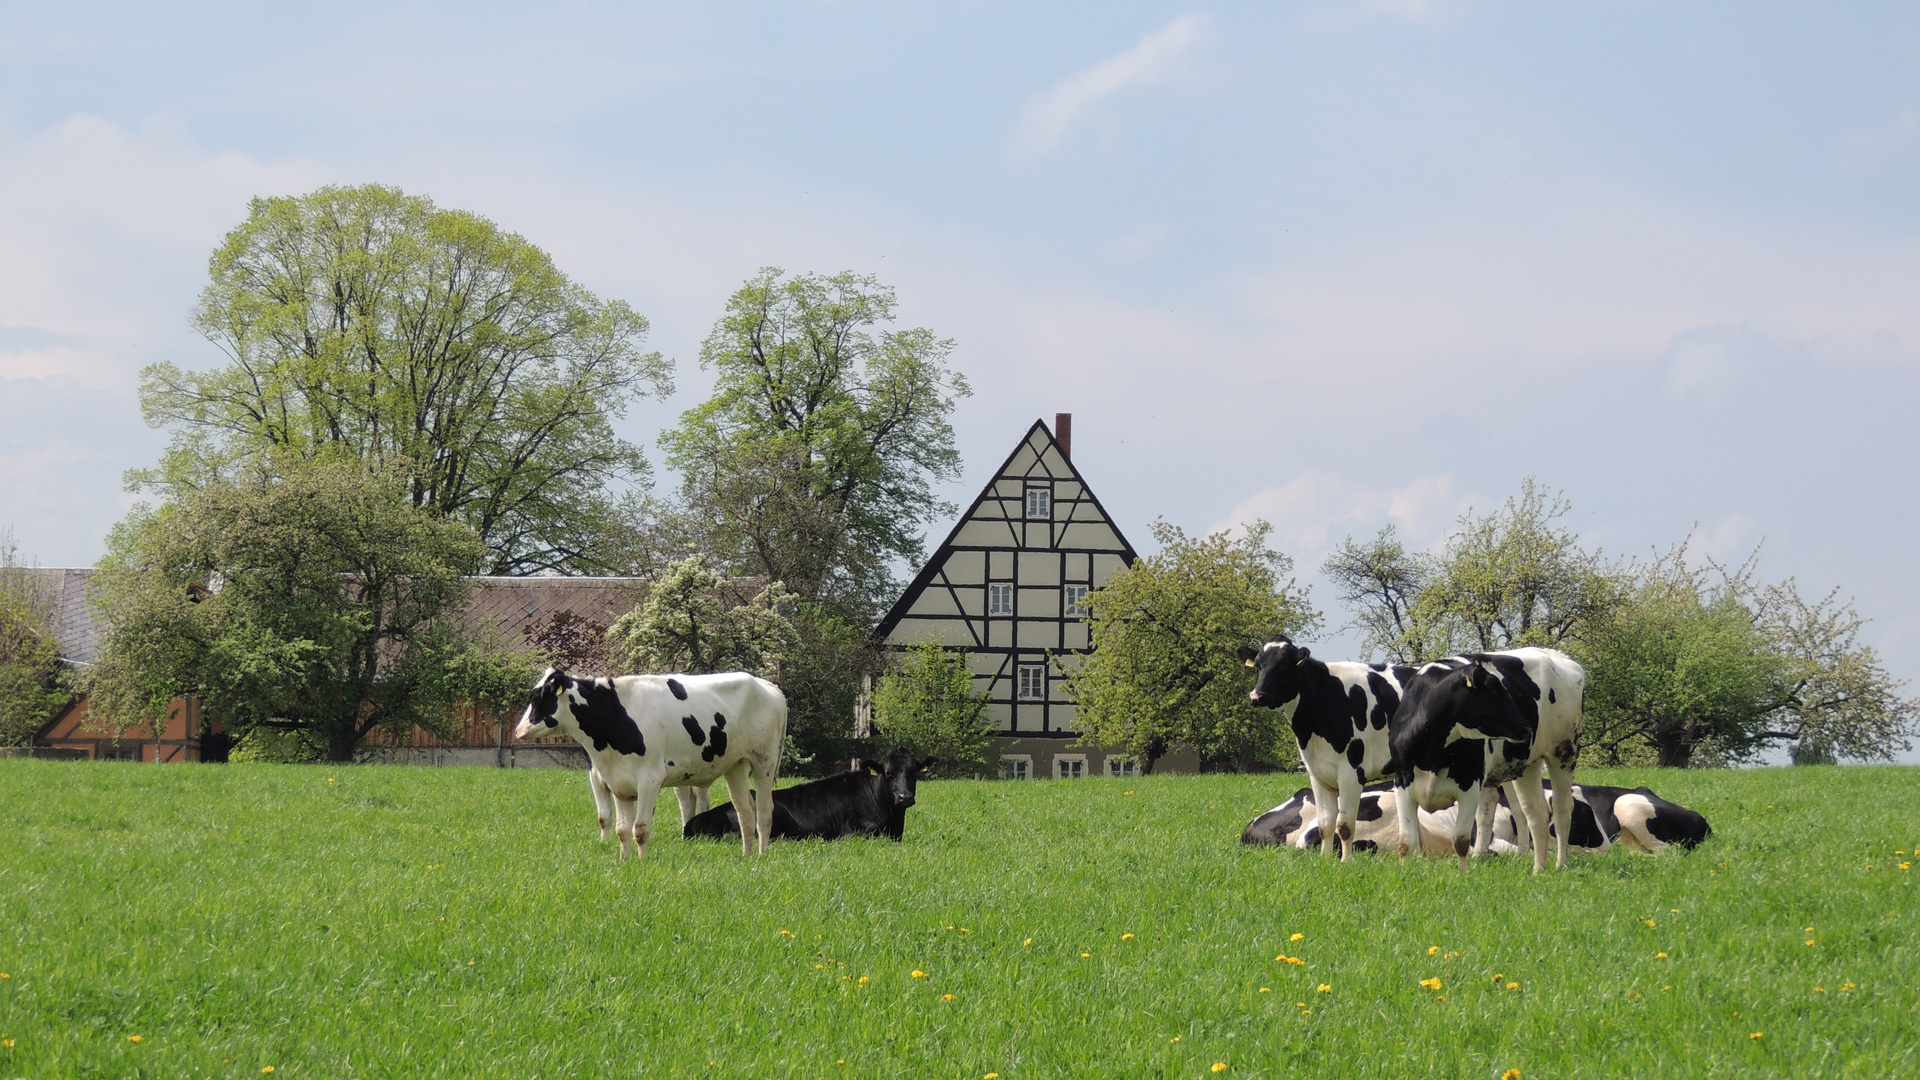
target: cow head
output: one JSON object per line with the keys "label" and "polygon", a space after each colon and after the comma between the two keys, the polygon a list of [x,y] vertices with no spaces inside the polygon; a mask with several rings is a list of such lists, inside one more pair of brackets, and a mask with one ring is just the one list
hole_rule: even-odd
{"label": "cow head", "polygon": [[533,688],[528,705],[514,731],[515,738],[520,739],[545,737],[561,733],[561,724],[572,720],[570,693],[574,680],[563,669],[548,667]]}
{"label": "cow head", "polygon": [[1451,721],[1448,731],[1454,724],[1487,737],[1530,742],[1532,737],[1521,711],[1501,679],[1475,661],[1450,672],[1439,682],[1437,698],[1442,715]]}
{"label": "cow head", "polygon": [[1255,684],[1248,697],[1254,705],[1262,707],[1279,707],[1299,696],[1302,679],[1301,667],[1310,657],[1310,649],[1296,645],[1284,636],[1279,636],[1258,648],[1242,647],[1238,655],[1244,663],[1255,670]]}
{"label": "cow head", "polygon": [[911,751],[897,746],[881,759],[864,761],[865,770],[880,776],[882,796],[893,809],[903,810],[915,804],[917,784],[922,772],[931,769],[938,761],[932,757],[916,760]]}

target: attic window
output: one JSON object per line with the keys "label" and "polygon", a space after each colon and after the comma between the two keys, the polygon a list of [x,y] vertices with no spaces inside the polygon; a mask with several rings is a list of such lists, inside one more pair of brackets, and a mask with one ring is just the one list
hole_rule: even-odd
{"label": "attic window", "polygon": [[1051,493],[1048,488],[1030,487],[1026,489],[1026,518],[1031,519],[1048,519],[1051,515]]}
{"label": "attic window", "polygon": [[1001,616],[1013,614],[1014,585],[1008,584],[990,584],[988,591],[988,615],[993,616]]}

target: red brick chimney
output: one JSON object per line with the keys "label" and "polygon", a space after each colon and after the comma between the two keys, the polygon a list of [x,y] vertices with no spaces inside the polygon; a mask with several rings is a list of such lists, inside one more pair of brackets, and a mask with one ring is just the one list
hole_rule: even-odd
{"label": "red brick chimney", "polygon": [[1071,434],[1071,413],[1056,413],[1053,434],[1056,442],[1061,450],[1062,456],[1070,460]]}

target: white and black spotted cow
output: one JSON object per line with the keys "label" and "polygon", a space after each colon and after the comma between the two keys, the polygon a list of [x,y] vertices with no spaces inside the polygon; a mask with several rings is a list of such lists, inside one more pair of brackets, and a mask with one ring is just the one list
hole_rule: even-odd
{"label": "white and black spotted cow", "polygon": [[1249,698],[1256,706],[1282,709],[1295,734],[1318,816],[1318,837],[1323,853],[1331,853],[1337,836],[1343,859],[1352,858],[1354,829],[1365,783],[1388,775],[1391,762],[1388,734],[1389,722],[1400,702],[1403,681],[1412,675],[1414,668],[1312,659],[1309,650],[1281,636],[1257,649],[1243,648],[1239,657],[1256,672]]}
{"label": "white and black spotted cow", "polygon": [[[1547,841],[1556,843],[1556,864],[1564,869],[1573,800],[1555,805],[1551,834],[1539,775],[1543,764],[1561,791],[1571,786],[1581,733],[1585,672],[1571,657],[1552,649],[1523,648],[1503,652],[1467,654],[1422,666],[1406,682],[1400,705],[1389,726],[1403,855],[1418,845],[1418,808],[1436,812],[1449,806],[1480,807],[1476,815],[1459,814],[1454,833],[1455,851],[1464,866],[1470,847],[1479,855],[1491,840],[1495,804],[1487,787],[1511,782],[1529,827],[1536,872],[1545,869]],[[1474,844],[1475,818],[1480,819],[1481,840]]]}
{"label": "white and black spotted cow", "polygon": [[787,719],[785,695],[771,683],[745,673],[698,675],[631,675],[614,678],[576,678],[550,667],[535,685],[528,707],[515,731],[516,739],[564,732],[577,740],[589,754],[597,803],[603,787],[613,802],[623,859],[630,837],[638,854],[644,856],[661,787],[704,789],[724,776],[733,802],[749,806],[749,792],[757,793],[754,828],[742,830],[743,851],[764,853],[771,838],[771,793],[776,780]]}
{"label": "white and black spotted cow", "polygon": [[[1255,818],[1243,831],[1241,843],[1251,845],[1274,845],[1306,850],[1321,848],[1323,833],[1312,787],[1305,787],[1284,802]],[[1374,851],[1383,846],[1397,846],[1400,834],[1398,821],[1393,812],[1392,782],[1378,782],[1366,785],[1351,825],[1350,843],[1353,851]],[[1436,814],[1420,811],[1421,852],[1431,855],[1452,854],[1452,811]],[[1511,844],[1495,841],[1494,850],[1517,850]]]}

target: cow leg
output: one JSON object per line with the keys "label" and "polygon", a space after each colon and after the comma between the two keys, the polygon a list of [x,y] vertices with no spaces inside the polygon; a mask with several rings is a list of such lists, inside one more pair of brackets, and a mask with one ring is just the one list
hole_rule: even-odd
{"label": "cow leg", "polygon": [[751,773],[756,792],[755,815],[758,834],[758,853],[764,855],[771,843],[774,811],[773,789],[777,774],[777,756],[773,768],[764,767],[758,759],[752,760]]}
{"label": "cow leg", "polygon": [[1508,797],[1509,815],[1513,825],[1513,843],[1523,853],[1531,852],[1533,846],[1531,836],[1531,830],[1522,801],[1520,781],[1516,780],[1507,785]]}
{"label": "cow leg", "polygon": [[753,789],[749,786],[750,772],[748,761],[742,759],[729,768],[724,776],[740,828],[744,855],[753,855],[755,850],[755,837],[759,827],[760,813],[759,800],[753,797]]}
{"label": "cow leg", "polygon": [[[1525,816],[1534,857],[1534,873],[1545,870],[1547,848],[1549,841],[1548,828],[1549,814],[1540,779],[1541,764],[1536,760],[1514,782],[1514,794]],[[1562,789],[1556,779],[1556,794]],[[1563,800],[1555,798],[1556,809]],[[1565,825],[1558,830],[1564,837]]]}
{"label": "cow leg", "polygon": [[[1556,794],[1552,810],[1555,833],[1556,868],[1565,869],[1568,861],[1568,847],[1573,809],[1575,802],[1573,780],[1575,762],[1573,754],[1567,754],[1568,760],[1563,763],[1559,755],[1548,754],[1546,764]],[[1536,867],[1544,869],[1544,851],[1536,855]]]}
{"label": "cow leg", "polygon": [[1473,842],[1473,834],[1477,821],[1484,788],[1482,783],[1476,780],[1460,795],[1456,809],[1452,839],[1452,846],[1462,869],[1466,869]]}
{"label": "cow leg", "polygon": [[1403,859],[1421,850],[1421,828],[1418,811],[1411,788],[1401,786],[1396,782],[1394,793],[1401,834],[1400,854]]}
{"label": "cow leg", "polygon": [[1334,830],[1338,806],[1337,789],[1326,784],[1315,771],[1309,770],[1308,776],[1314,799],[1316,818],[1321,838],[1320,845],[1322,854],[1329,855],[1333,853],[1336,838]]}
{"label": "cow leg", "polygon": [[628,843],[633,837],[638,814],[638,798],[630,796],[615,795],[616,811],[615,831],[620,847],[620,857],[623,862],[628,856]]}
{"label": "cow leg", "polygon": [[589,783],[596,806],[601,842],[607,841],[615,811],[613,796],[597,768],[589,768]]}
{"label": "cow leg", "polygon": [[1358,810],[1363,784],[1357,772],[1350,769],[1341,769],[1339,776],[1339,787],[1335,828],[1341,847],[1341,861],[1351,861],[1353,847],[1353,836],[1356,826]]}
{"label": "cow leg", "polygon": [[1499,785],[1492,785],[1484,788],[1478,804],[1475,808],[1475,831],[1473,838],[1471,854],[1477,858],[1485,855],[1491,846],[1498,803]]}
{"label": "cow leg", "polygon": [[694,787],[683,786],[674,788],[680,808],[682,830],[694,816],[709,809],[709,795],[706,786]]}
{"label": "cow leg", "polygon": [[649,787],[643,784],[639,797],[635,800],[634,819],[632,826],[632,835],[635,846],[637,858],[644,858],[651,835],[652,822],[660,793],[660,787],[656,784]]}

